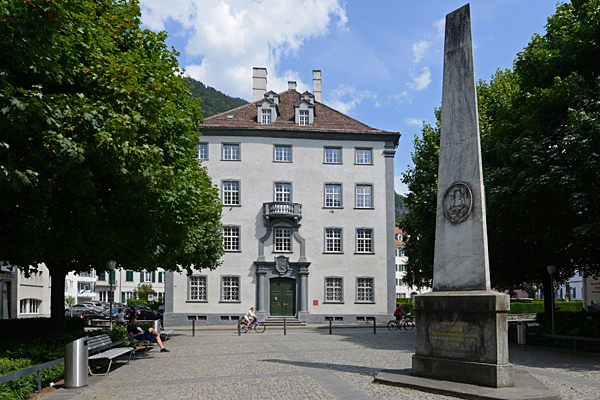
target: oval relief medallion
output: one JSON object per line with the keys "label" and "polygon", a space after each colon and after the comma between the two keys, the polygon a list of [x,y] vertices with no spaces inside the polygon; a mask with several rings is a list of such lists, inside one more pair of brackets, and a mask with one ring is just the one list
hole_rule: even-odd
{"label": "oval relief medallion", "polygon": [[467,184],[462,182],[454,182],[446,191],[443,201],[443,207],[444,213],[447,219],[454,223],[458,223],[464,221],[469,215],[471,211],[473,200],[473,198],[471,190]]}

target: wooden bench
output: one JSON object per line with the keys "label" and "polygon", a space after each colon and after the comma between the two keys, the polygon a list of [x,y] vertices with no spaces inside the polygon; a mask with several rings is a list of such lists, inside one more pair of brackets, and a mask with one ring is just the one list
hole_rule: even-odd
{"label": "wooden bench", "polygon": [[89,373],[92,375],[107,375],[110,371],[113,360],[120,356],[129,353],[129,358],[127,361],[128,364],[134,349],[133,347],[112,347],[117,346],[123,343],[122,341],[113,342],[108,335],[103,334],[88,338],[88,361],[92,360],[105,359],[109,360],[107,371],[103,374],[94,374],[88,362]]}

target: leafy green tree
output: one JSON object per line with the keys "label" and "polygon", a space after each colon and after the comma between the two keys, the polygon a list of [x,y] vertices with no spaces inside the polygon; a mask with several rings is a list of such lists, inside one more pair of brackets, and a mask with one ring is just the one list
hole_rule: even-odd
{"label": "leafy green tree", "polygon": [[407,185],[409,192],[406,196],[404,202],[408,210],[400,222],[400,227],[407,233],[405,251],[407,258],[408,256],[406,281],[409,285],[419,287],[432,285],[435,235],[435,228],[437,193],[437,182],[439,159],[440,129],[439,117],[441,111],[435,110],[438,121],[435,126],[424,124],[420,136],[416,136],[413,142],[414,149],[412,153],[413,167],[403,174],[403,182]]}
{"label": "leafy green tree", "polygon": [[63,289],[66,272],[71,271],[106,270],[106,260],[113,259],[130,270],[151,270],[157,267],[173,270],[216,267],[222,254],[220,219],[221,211],[217,189],[194,156],[199,134],[198,123],[202,117],[197,102],[192,100],[176,61],[176,52],[167,48],[164,34],[140,29],[140,9],[137,1],[108,1],[77,0],[67,1],[30,0],[0,2],[0,56],[3,60],[0,72],[0,219],[3,223],[0,233],[0,258],[27,271],[42,262],[49,268],[52,282],[51,311],[54,330],[65,330]]}
{"label": "leafy green tree", "polygon": [[148,295],[152,295],[154,296],[158,293],[152,288],[152,284],[148,283],[141,283],[134,289],[134,293],[137,299],[147,301],[148,297]]}

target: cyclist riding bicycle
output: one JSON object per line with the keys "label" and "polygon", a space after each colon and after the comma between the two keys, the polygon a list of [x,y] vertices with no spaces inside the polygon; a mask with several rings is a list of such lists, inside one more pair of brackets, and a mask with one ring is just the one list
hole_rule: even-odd
{"label": "cyclist riding bicycle", "polygon": [[246,314],[242,317],[242,321],[241,322],[247,321],[246,327],[245,328],[245,332],[246,332],[250,329],[252,324],[257,317],[255,313],[254,312],[254,307],[251,307]]}
{"label": "cyclist riding bicycle", "polygon": [[399,304],[393,314],[397,322],[399,322],[402,318],[406,316],[406,314],[403,310],[402,308],[402,304]]}

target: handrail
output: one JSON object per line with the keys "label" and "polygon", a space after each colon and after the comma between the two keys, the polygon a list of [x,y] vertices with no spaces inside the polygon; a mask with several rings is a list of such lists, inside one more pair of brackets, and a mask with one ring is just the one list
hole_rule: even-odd
{"label": "handrail", "polygon": [[41,370],[46,369],[52,367],[56,365],[63,364],[65,359],[63,358],[58,359],[54,360],[21,370],[0,377],[0,384],[2,384],[24,377],[33,373],[37,372],[38,393],[41,393]]}
{"label": "handrail", "polygon": [[576,345],[577,341],[600,342],[600,338],[583,337],[566,335],[552,334],[533,332],[527,332],[527,335],[552,338],[559,339],[573,340],[573,350],[576,351]]}

